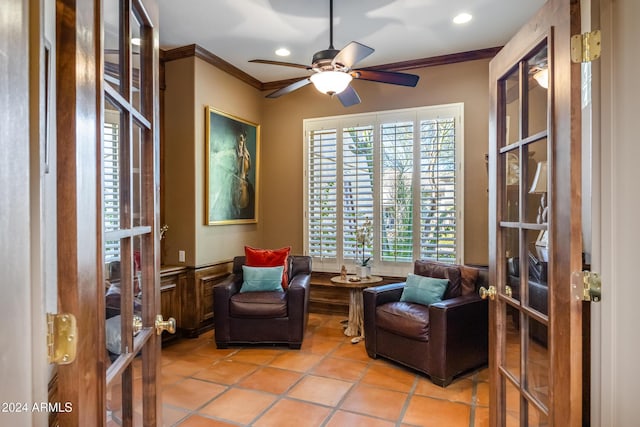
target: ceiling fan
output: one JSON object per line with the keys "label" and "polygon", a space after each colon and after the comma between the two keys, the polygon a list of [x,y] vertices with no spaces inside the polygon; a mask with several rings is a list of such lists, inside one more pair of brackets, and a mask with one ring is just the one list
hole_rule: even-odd
{"label": "ceiling fan", "polygon": [[413,87],[417,84],[419,76],[411,74],[367,69],[351,69],[354,65],[373,53],[374,49],[357,42],[353,41],[341,50],[335,49],[333,45],[333,0],[330,0],[330,41],[329,48],[314,53],[311,66],[286,62],[255,59],[248,62],[285,66],[312,70],[314,74],[271,93],[265,97],[270,98],[277,98],[301,88],[311,83],[321,92],[332,96],[336,95],[345,107],[355,105],[361,102],[360,98],[357,93],[349,84],[354,78],[364,80]]}

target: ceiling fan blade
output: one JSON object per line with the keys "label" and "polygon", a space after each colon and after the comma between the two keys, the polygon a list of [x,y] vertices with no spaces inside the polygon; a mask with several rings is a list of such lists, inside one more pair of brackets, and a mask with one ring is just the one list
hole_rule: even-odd
{"label": "ceiling fan blade", "polygon": [[340,93],[336,95],[344,107],[347,107],[358,104],[361,102],[360,98],[356,91],[349,85],[345,90]]}
{"label": "ceiling fan blade", "polygon": [[265,60],[259,59],[256,59],[248,61],[252,63],[257,63],[275,65],[291,67],[306,69],[306,70],[310,70],[311,68],[310,66],[299,64],[279,61]]}
{"label": "ceiling fan blade", "polygon": [[333,65],[339,64],[346,67],[350,68],[360,61],[373,53],[374,49],[357,42],[352,41],[338,53],[335,57],[332,62]]}
{"label": "ceiling fan blade", "polygon": [[310,78],[305,78],[305,79],[295,82],[278,90],[266,95],[267,98],[277,98],[283,95],[287,94],[303,87],[311,83]]}
{"label": "ceiling fan blade", "polygon": [[419,79],[419,76],[411,74],[385,71],[367,70],[354,70],[351,74],[354,78],[391,84],[415,87]]}

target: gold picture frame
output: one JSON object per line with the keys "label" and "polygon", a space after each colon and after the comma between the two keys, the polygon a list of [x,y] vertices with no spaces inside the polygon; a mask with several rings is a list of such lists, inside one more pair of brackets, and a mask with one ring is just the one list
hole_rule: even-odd
{"label": "gold picture frame", "polygon": [[208,106],[205,110],[206,136],[205,204],[205,225],[249,224],[258,222],[258,201],[259,189],[258,185],[260,148],[260,125],[238,117],[231,115]]}

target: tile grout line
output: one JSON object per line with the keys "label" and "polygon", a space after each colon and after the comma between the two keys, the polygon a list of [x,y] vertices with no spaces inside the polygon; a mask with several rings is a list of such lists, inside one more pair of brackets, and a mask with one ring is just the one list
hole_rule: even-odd
{"label": "tile grout line", "polygon": [[472,392],[471,405],[470,414],[469,427],[475,427],[475,418],[477,398],[478,382],[478,378],[479,374],[476,372],[472,378],[473,383],[472,388]]}
{"label": "tile grout line", "polygon": [[[162,407],[180,412],[181,418],[173,423],[173,427],[178,427],[192,417],[197,416],[226,423],[236,426],[246,426],[255,425],[276,405],[286,399],[297,402],[318,406],[327,409],[327,414],[316,426],[327,427],[339,412],[366,417],[389,423],[397,427],[414,425],[402,421],[408,412],[412,400],[416,398],[421,376],[414,375],[411,387],[408,392],[397,419],[388,419],[370,414],[342,408],[349,396],[359,386],[398,391],[387,387],[383,383],[367,384],[363,382],[368,373],[378,365],[378,361],[370,358],[362,358],[360,352],[349,351],[349,347],[354,346],[344,337],[327,329],[333,329],[335,321],[334,317],[319,317],[320,321],[307,331],[305,338],[313,341],[309,343],[309,347],[294,353],[285,350],[270,358],[260,356],[252,358],[260,363],[246,362],[255,365],[254,369],[234,380],[232,384],[224,384],[213,380],[196,378],[195,375],[237,355],[247,347],[238,348],[220,358],[213,350],[210,354],[202,354],[203,358],[213,358],[204,369],[185,376],[177,375],[178,380],[162,388],[167,388],[190,379],[224,387],[223,391],[193,410],[165,403]],[[248,424],[242,424],[236,421],[216,417],[215,412],[211,415],[198,412],[205,407],[233,390],[247,390],[275,397],[274,401],[257,414]],[[349,384],[340,399],[334,404],[321,403],[288,395],[304,381],[314,377],[341,381]],[[239,384],[260,370],[270,368],[294,372],[301,375],[278,395],[267,390],[248,388]],[[271,366],[279,355],[288,353],[311,355],[319,358],[303,371],[295,371],[285,366]],[[477,371],[471,376],[472,383],[469,419],[469,427],[473,427],[478,418],[480,375]],[[181,357],[198,351],[210,345],[216,346],[213,340],[209,339],[200,345],[180,351],[172,352],[172,363],[179,361]],[[334,367],[329,359],[336,361],[350,361],[359,365]],[[431,396],[428,392],[425,396],[432,399],[453,402],[452,398]],[[337,369],[347,369],[351,374],[345,380]],[[299,364],[304,367],[308,360],[301,360]],[[326,365],[318,372],[313,372],[321,365]],[[325,340],[332,341],[331,345],[323,343]],[[301,397],[315,398],[313,394]],[[354,345],[366,345],[362,342]]]}
{"label": "tile grout line", "polygon": [[[356,387],[356,386],[360,384],[362,379],[367,371],[370,367],[373,362],[369,361],[366,366],[360,374],[359,378],[353,381],[347,392],[343,396],[336,404],[333,409],[329,415],[321,425],[323,427],[327,425],[327,424],[340,409],[346,412],[353,413],[360,415],[356,412],[348,411],[341,408],[348,396]],[[334,349],[333,353],[340,347],[345,344],[344,343]]]}
{"label": "tile grout line", "polygon": [[418,375],[415,375],[413,384],[408,394],[402,409],[396,422],[396,426],[399,427],[403,424],[403,420],[410,404],[410,402],[414,395],[416,389],[419,382],[419,379]]}
{"label": "tile grout line", "polygon": [[[311,374],[311,371],[323,361],[337,350],[342,344],[340,344],[330,352],[324,355],[314,364],[304,371],[300,373],[301,377],[281,393],[277,395],[261,390],[248,389],[238,386],[239,383],[258,370],[266,367],[270,367],[272,362],[277,358],[277,355],[270,359],[268,362],[257,365],[257,369],[245,375],[233,384],[227,385],[227,390],[209,401],[201,407],[198,410],[212,402],[228,392],[230,389],[236,389],[249,390],[265,394],[277,396],[277,398],[254,418],[250,421],[249,425],[253,425],[279,402],[286,398],[306,403],[316,404],[330,408],[332,406],[319,404],[316,402],[310,402],[303,400],[294,398],[286,395],[304,379]],[[303,351],[303,353],[313,355],[317,354],[312,352]],[[314,334],[320,326],[320,324],[314,328]],[[228,422],[232,420],[220,419],[219,420]],[[201,416],[204,416],[196,411],[194,413]],[[240,351],[240,349],[233,353],[234,354]],[[291,371],[295,373],[299,371]]]}

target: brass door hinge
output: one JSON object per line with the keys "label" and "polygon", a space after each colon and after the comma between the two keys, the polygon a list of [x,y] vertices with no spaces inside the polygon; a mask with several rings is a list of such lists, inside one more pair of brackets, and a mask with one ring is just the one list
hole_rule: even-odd
{"label": "brass door hinge", "polygon": [[601,299],[601,279],[598,273],[587,271],[581,271],[577,272],[572,272],[571,281],[573,293],[576,299],[584,301],[599,302]]}
{"label": "brass door hinge", "polygon": [[76,359],[77,343],[77,330],[76,319],[74,315],[65,313],[53,314],[47,312],[47,343],[48,363],[53,364],[53,363],[61,365],[72,363]]}
{"label": "brass door hinge", "polygon": [[597,59],[601,56],[601,34],[600,29],[585,33],[571,36],[571,59],[573,63],[578,63],[591,62]]}

